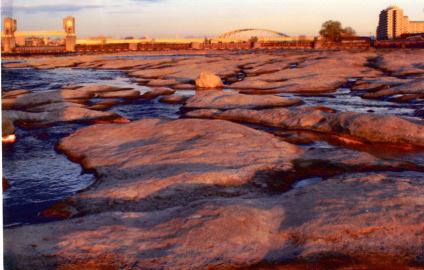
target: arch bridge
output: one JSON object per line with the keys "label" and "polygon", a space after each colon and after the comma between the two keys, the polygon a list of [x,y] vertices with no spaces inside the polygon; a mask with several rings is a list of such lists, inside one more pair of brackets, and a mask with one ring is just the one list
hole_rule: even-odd
{"label": "arch bridge", "polygon": [[245,29],[240,29],[227,32],[217,37],[216,40],[221,41],[248,41],[252,38],[254,37],[258,39],[259,40],[283,40],[288,38],[289,36],[283,33],[271,30],[265,29],[247,28]]}

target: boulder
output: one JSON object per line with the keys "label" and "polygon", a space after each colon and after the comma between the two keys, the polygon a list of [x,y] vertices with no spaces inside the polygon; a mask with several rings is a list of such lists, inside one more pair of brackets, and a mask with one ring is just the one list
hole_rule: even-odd
{"label": "boulder", "polygon": [[219,77],[213,73],[209,72],[201,72],[199,76],[196,80],[195,83],[197,88],[200,89],[210,89],[221,88],[223,87],[223,83],[220,77]]}

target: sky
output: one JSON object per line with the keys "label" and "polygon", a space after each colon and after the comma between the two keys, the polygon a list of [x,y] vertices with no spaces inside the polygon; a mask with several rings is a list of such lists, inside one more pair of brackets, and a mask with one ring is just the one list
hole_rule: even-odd
{"label": "sky", "polygon": [[120,38],[129,36],[138,37],[146,36],[159,38],[190,37],[212,37],[234,29],[253,28],[268,29],[284,33],[291,36],[304,35],[317,35],[322,23],[327,20],[338,20],[345,26],[352,26],[359,35],[374,35],[378,20],[378,15],[381,10],[391,5],[395,4],[403,9],[410,19],[424,21],[424,0],[399,0],[395,2],[386,0],[2,0],[2,21],[5,16],[11,16],[17,20],[18,31],[53,30],[62,30],[62,18],[69,15],[76,18],[77,37],[85,37],[105,35]]}

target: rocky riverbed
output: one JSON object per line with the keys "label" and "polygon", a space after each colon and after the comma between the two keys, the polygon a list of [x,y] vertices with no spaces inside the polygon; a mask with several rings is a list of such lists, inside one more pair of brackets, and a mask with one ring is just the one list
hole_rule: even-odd
{"label": "rocky riverbed", "polygon": [[3,145],[3,172],[10,185],[4,193],[5,221],[5,261],[8,269],[336,269],[423,269],[424,261],[424,79],[423,50],[368,51],[358,52],[328,51],[276,51],[262,51],[150,54],[144,53],[61,57],[3,62],[3,137],[16,134],[16,143]]}

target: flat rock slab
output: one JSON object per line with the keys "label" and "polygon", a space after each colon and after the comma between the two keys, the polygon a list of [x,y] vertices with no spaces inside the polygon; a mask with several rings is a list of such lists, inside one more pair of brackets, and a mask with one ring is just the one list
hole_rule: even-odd
{"label": "flat rock slab", "polygon": [[180,83],[180,82],[174,79],[168,79],[170,80],[162,79],[155,79],[157,80],[152,80],[147,83],[148,86],[155,87],[163,87],[167,86],[169,87]]}
{"label": "flat rock slab", "polygon": [[26,94],[30,92],[29,90],[21,89],[15,89],[17,90],[3,91],[2,92],[2,99],[7,98],[14,98],[21,95]]}
{"label": "flat rock slab", "polygon": [[184,107],[186,109],[223,109],[221,110],[240,108],[258,108],[281,107],[296,105],[301,103],[300,99],[293,98],[293,99],[270,95],[251,95],[239,94],[235,92],[223,91],[217,91],[210,90],[206,91],[197,91],[195,96],[188,99]]}
{"label": "flat rock slab", "polygon": [[[74,197],[71,203],[82,212],[96,212],[116,208],[151,210],[171,205],[181,204],[213,194],[213,190],[206,192],[201,187],[215,186],[237,186],[246,185],[260,171],[282,171],[291,169],[293,159],[298,157],[303,151],[296,146],[282,141],[273,135],[230,122],[218,120],[187,119],[172,121],[167,121],[156,119],[147,119],[126,124],[106,125],[96,125],[81,129],[59,143],[58,148],[73,160],[80,162],[85,169],[94,170],[99,178],[98,185]],[[185,196],[181,197],[178,191],[184,190]],[[163,195],[155,196],[158,191],[163,191]]]}
{"label": "flat rock slab", "polygon": [[124,90],[120,91],[106,92],[96,94],[96,97],[105,98],[123,98],[132,99],[140,97],[140,92],[136,90]]}
{"label": "flat rock slab", "polygon": [[[349,78],[375,75],[378,76],[382,73],[367,66],[367,61],[369,57],[376,56],[371,52],[352,53],[346,52],[320,52],[319,54],[313,53],[305,53],[295,68],[289,68],[289,61],[281,69],[273,68],[265,73],[247,77],[245,80],[231,84],[230,87],[235,89],[250,90],[273,90],[277,92],[287,92],[300,93],[311,92],[315,93],[332,92],[346,84]],[[283,63],[271,64],[277,67]],[[277,56],[277,61],[280,60]]]}
{"label": "flat rock slab", "polygon": [[424,125],[421,121],[408,119],[396,116],[365,113],[342,112],[330,113],[318,109],[305,107],[303,108],[290,109],[280,108],[261,110],[236,109],[223,111],[215,109],[206,109],[191,111],[185,114],[186,117],[204,118],[213,119],[224,119],[239,122],[252,123],[266,126],[279,127],[286,129],[306,130],[343,135],[365,141],[382,143],[403,144],[409,144],[424,147]]}
{"label": "flat rock slab", "polygon": [[405,94],[409,94],[424,95],[424,76],[415,79],[407,80],[401,85],[394,86],[389,88],[379,90],[374,92],[375,91],[362,95],[362,97],[367,98],[380,98],[389,96]]}
{"label": "flat rock slab", "polygon": [[271,183],[288,181],[292,170],[297,167],[306,170],[313,164],[329,161],[332,167],[354,168],[362,165],[374,169],[380,166],[398,168],[398,163],[381,161],[370,155],[349,152],[312,150],[307,152],[270,134],[237,124],[220,120],[185,119],[170,121],[156,119],[147,119],[125,124],[95,125],[83,128],[61,141],[57,147],[70,158],[96,174],[97,180],[94,185],[61,204],[78,216],[67,220],[5,230],[5,258],[7,269],[188,269],[250,267],[263,264],[304,264],[326,266],[327,262],[337,261],[340,265],[361,264],[383,266],[424,265],[422,247],[424,243],[423,216],[424,205],[422,173],[413,172],[348,174],[331,177],[324,181],[300,187],[283,193],[270,192],[261,188]]}
{"label": "flat rock slab", "polygon": [[115,122],[128,121],[117,114],[112,112],[98,111],[95,109],[105,109],[110,107],[119,103],[114,102],[101,104],[97,106],[90,106],[86,103],[92,98],[105,99],[112,99],[116,98],[127,99],[135,99],[140,97],[140,92],[135,90],[107,85],[89,84],[81,86],[73,85],[66,86],[62,89],[54,91],[36,92],[30,92],[21,90],[13,96],[9,98],[2,99],[3,109],[7,109],[4,113],[13,121],[18,121],[29,126],[43,124],[52,124],[60,122],[83,121],[98,121]]}
{"label": "flat rock slab", "polygon": [[139,94],[138,91],[132,90],[128,88],[123,88],[106,85],[89,84],[91,85],[77,86],[69,88],[65,88],[53,91],[39,92],[34,92],[18,96],[14,101],[11,107],[14,109],[27,109],[36,106],[53,103],[68,101],[73,101],[78,100],[83,103],[96,95],[101,95],[126,98],[129,94],[132,99],[135,95]]}
{"label": "flat rock slab", "polygon": [[55,103],[55,108],[46,108],[51,106],[43,106],[47,109],[42,112],[33,112],[9,110],[3,111],[3,114],[13,122],[17,122],[24,125],[33,126],[66,122],[87,122],[105,121],[108,122],[124,122],[128,121],[117,114],[112,112],[98,111],[72,105],[74,104],[59,103]]}
{"label": "flat rock slab", "polygon": [[422,50],[410,50],[398,51],[397,50],[382,54],[378,59],[376,64],[379,68],[383,69],[396,76],[404,76],[413,75],[424,74],[424,67],[422,59],[423,58],[423,54]]}
{"label": "flat rock slab", "polygon": [[196,89],[196,86],[192,84],[184,83],[185,84],[181,84],[173,85],[172,88],[176,90],[192,90]]}
{"label": "flat rock slab", "polygon": [[184,104],[190,97],[191,96],[177,95],[169,95],[167,96],[161,97],[159,100],[160,102],[170,104]]}
{"label": "flat rock slab", "polygon": [[3,113],[2,116],[2,137],[7,137],[5,136],[11,135],[15,133],[15,128],[13,122],[14,121],[9,118],[11,117],[9,117]]}
{"label": "flat rock slab", "polygon": [[171,95],[175,93],[175,90],[165,87],[157,87],[159,88],[154,88],[153,90],[146,92],[145,93],[141,95],[141,98],[147,99],[149,100],[154,99],[160,96],[164,96]]}
{"label": "flat rock slab", "polygon": [[189,269],[252,267],[259,264],[295,266],[302,263],[332,269],[336,262],[338,267],[351,266],[355,269],[370,269],[365,266],[375,269],[402,269],[406,266],[424,266],[422,247],[424,243],[423,218],[424,204],[422,175],[410,173],[368,173],[334,177],[322,182],[293,190],[280,195],[248,199],[236,198],[220,198],[192,203],[182,207],[174,207],[159,211],[144,212],[128,211],[107,211],[64,221],[5,230],[5,260],[7,269]]}

